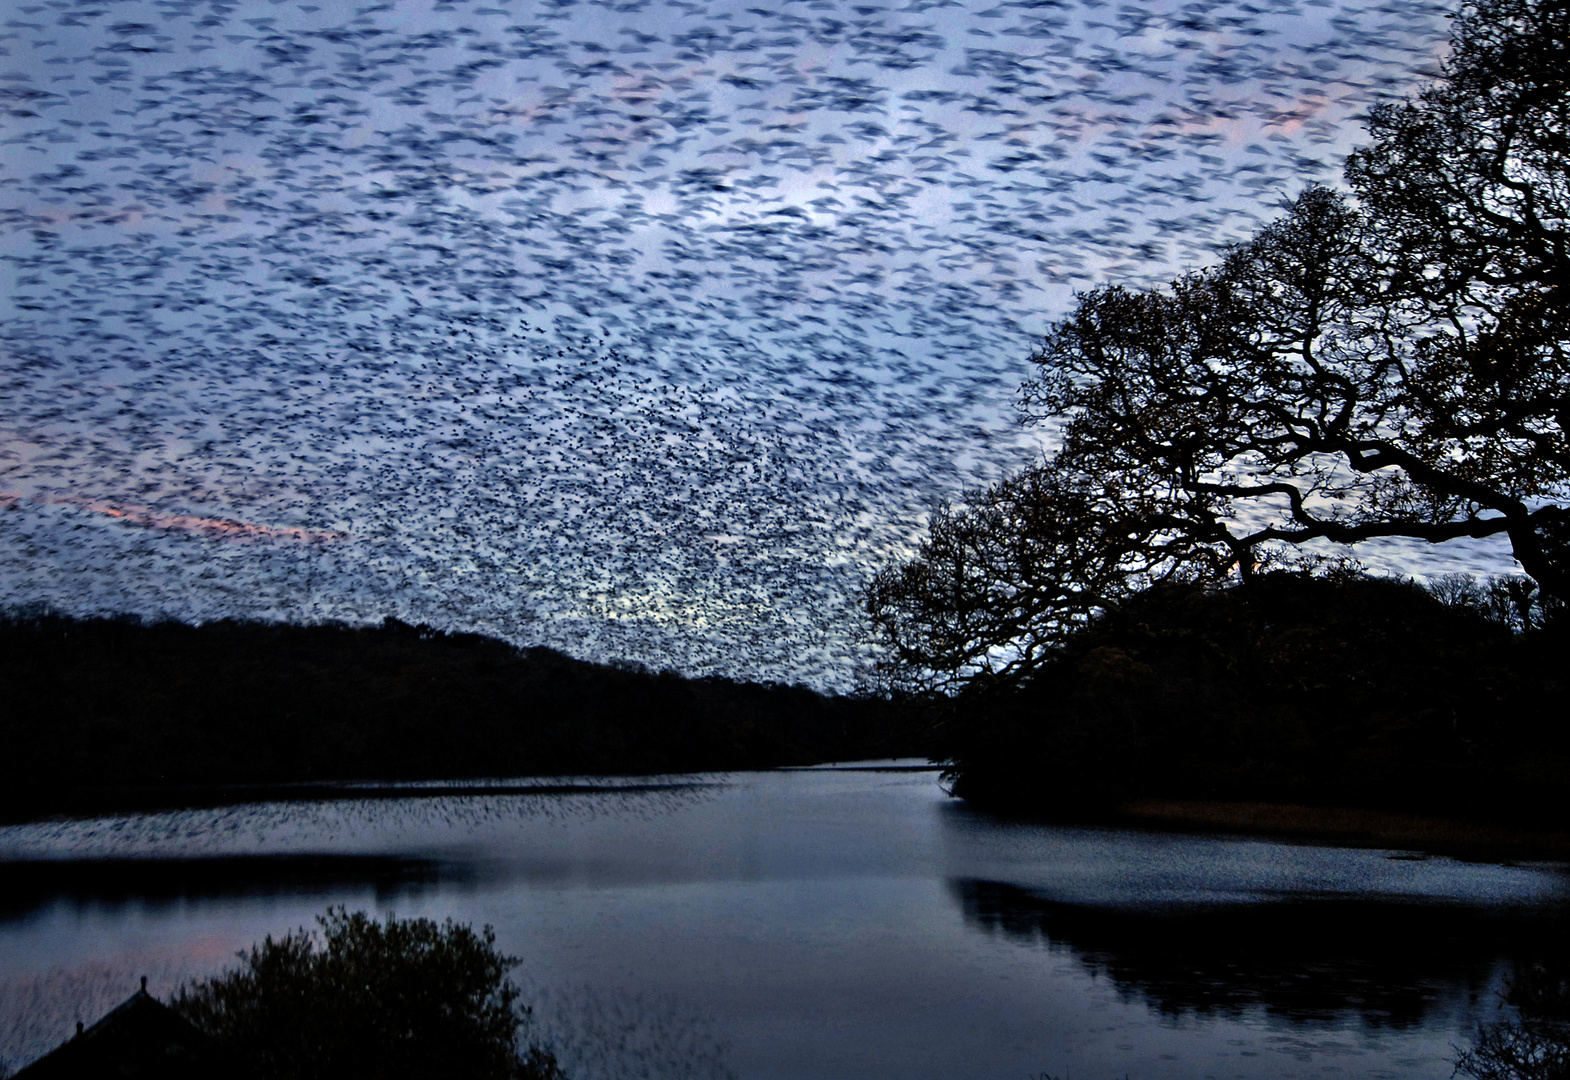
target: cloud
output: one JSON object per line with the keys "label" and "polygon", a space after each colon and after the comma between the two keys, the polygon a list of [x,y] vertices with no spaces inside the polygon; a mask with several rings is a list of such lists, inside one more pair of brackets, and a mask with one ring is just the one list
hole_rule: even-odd
{"label": "cloud", "polygon": [[15,509],[25,501],[70,506],[129,524],[152,529],[190,533],[214,540],[239,541],[270,539],[294,540],[309,543],[325,543],[350,539],[350,533],[333,530],[317,530],[292,526],[280,526],[189,514],[169,513],[115,500],[88,499],[74,496],[27,496],[9,492],[0,492],[0,508]]}

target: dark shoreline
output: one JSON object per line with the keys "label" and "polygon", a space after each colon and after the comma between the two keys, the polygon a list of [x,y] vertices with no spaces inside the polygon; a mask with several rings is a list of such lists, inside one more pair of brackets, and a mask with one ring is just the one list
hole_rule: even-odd
{"label": "dark shoreline", "polygon": [[660,777],[876,758],[926,756],[928,739],[923,711],[875,698],[831,695],[802,685],[758,684],[577,660],[558,652],[387,621],[380,626],[292,625],[222,622],[202,626],[0,612],[0,669],[9,697],[0,717],[0,822],[268,801],[430,797],[387,785],[470,781],[503,786],[467,794],[515,795],[526,777],[560,783],[562,777]]}
{"label": "dark shoreline", "polygon": [[1394,849],[1457,857],[1475,861],[1525,860],[1570,861],[1570,832],[1530,830],[1501,824],[1394,811],[1278,803],[1143,798],[1121,804],[1115,812],[1112,822],[1138,828],[1295,839],[1341,846]]}
{"label": "dark shoreline", "polygon": [[1450,607],[1413,583],[1361,577],[1337,579],[1276,572],[1228,590],[1173,586],[1141,593],[1085,628],[1023,686],[959,696],[934,748],[951,761],[954,792],[978,805],[1013,813],[1078,816],[1150,828],[1179,828],[1322,839],[1337,843],[1522,857],[1570,856],[1570,728],[1563,721],[1567,622],[1518,633],[1471,610]]}

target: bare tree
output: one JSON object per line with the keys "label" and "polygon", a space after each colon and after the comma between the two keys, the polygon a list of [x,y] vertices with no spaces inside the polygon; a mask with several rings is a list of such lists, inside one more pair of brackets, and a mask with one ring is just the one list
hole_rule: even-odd
{"label": "bare tree", "polygon": [[1150,585],[1173,580],[1219,580],[1228,562],[1206,535],[1206,524],[1214,518],[1201,500],[1164,498],[1147,483],[1124,486],[1128,477],[1075,474],[1049,462],[970,496],[963,505],[939,508],[915,559],[879,572],[864,596],[868,611],[894,651],[894,682],[944,692],[977,682],[1012,684],[1033,671],[1072,632],[1108,604]]}
{"label": "bare tree", "polygon": [[1027,420],[1065,422],[1062,447],[1052,460],[936,515],[916,560],[883,571],[865,594],[866,607],[903,664],[939,687],[1022,675],[1097,606],[1174,575],[1199,580],[1242,574],[1310,540],[1352,544],[1385,536],[1440,542],[1503,534],[1544,601],[1570,597],[1570,162],[1570,16],[1566,0],[1473,0],[1456,20],[1454,49],[1440,80],[1409,102],[1374,110],[1371,144],[1353,156],[1346,172],[1357,199],[1318,186],[1303,193],[1284,216],[1210,268],[1188,274],[1162,290],[1102,287],[1080,297],[1074,313],[1051,328],[1034,359],[1041,372],[1021,393]]}
{"label": "bare tree", "polygon": [[1570,1076],[1570,983],[1562,957],[1548,961],[1519,965],[1509,981],[1503,1002],[1514,1014],[1477,1028],[1471,1049],[1459,1052],[1455,1060],[1455,1073],[1481,1080],[1567,1080]]}

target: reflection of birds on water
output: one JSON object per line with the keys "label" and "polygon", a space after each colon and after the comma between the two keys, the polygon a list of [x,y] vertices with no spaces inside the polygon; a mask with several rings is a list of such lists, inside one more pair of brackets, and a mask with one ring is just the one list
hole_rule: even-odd
{"label": "reflection of birds on water", "polygon": [[[1090,3],[737,5],[671,2],[285,4],[123,3],[109,7],[67,1],[21,5],[2,31],[0,219],[10,302],[0,374],[0,524],[7,599],[188,615],[406,616],[604,655],[777,677],[844,680],[855,658],[846,600],[868,566],[904,542],[929,501],[1017,464],[1032,452],[1008,413],[1033,337],[1077,285],[1168,276],[1270,213],[1266,201],[1333,172],[1357,131],[1347,120],[1376,95],[1402,92],[1434,54],[1443,11],[1420,0],[1368,8],[1210,2],[1137,9]],[[241,539],[178,528],[181,517],[262,528]],[[268,529],[348,536],[308,543]]]}

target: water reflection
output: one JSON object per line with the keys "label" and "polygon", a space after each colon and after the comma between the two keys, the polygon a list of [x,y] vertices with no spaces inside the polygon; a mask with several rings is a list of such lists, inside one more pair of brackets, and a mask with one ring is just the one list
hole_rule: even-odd
{"label": "water reflection", "polygon": [[1563,928],[1570,889],[1563,867],[1480,864],[1268,841],[993,820],[946,800],[929,773],[806,771],[667,778],[672,788],[578,790],[578,781],[551,781],[555,793],[442,790],[410,798],[267,803],[0,828],[0,1057],[19,1064],[24,1046],[46,1049],[70,1032],[82,1002],[116,1004],[144,973],[157,993],[220,969],[256,940],[298,928],[328,904],[495,926],[504,951],[525,958],[518,974],[547,1038],[578,1077],[855,1077],[859,1080],[1012,1080],[1042,1074],[1163,1080],[1370,1077],[1423,1080],[1446,1076],[1478,1023],[1495,1019],[1498,977]]}
{"label": "water reflection", "polygon": [[229,898],[270,898],[286,896],[334,896],[346,887],[371,887],[380,902],[475,877],[475,868],[459,863],[397,856],[309,854],[160,858],[59,859],[0,862],[0,878],[7,886],[0,894],[0,919],[15,919],[54,903],[115,909],[131,902],[153,908],[184,901]]}
{"label": "water reflection", "polygon": [[641,994],[582,985],[550,986],[523,981],[524,998],[531,1006],[530,1036],[551,1048],[569,1077],[602,1080],[735,1080],[736,1074],[729,1063],[730,1044],[714,1032],[712,1021],[669,994]]}
{"label": "water reflection", "polygon": [[393,800],[418,807],[426,800],[451,802],[455,797],[471,803],[480,797],[513,796],[545,797],[683,793],[697,787],[716,787],[715,782],[671,781],[636,778],[601,777],[589,779],[557,778],[532,778],[519,781],[456,780],[404,782],[332,782],[149,789],[112,789],[61,793],[59,804],[31,814],[13,805],[0,806],[0,824],[17,825],[43,818],[54,820],[87,820],[109,816],[165,814],[253,805],[306,805],[337,802],[371,803]]}
{"label": "water reflection", "polygon": [[1011,883],[959,878],[949,884],[968,925],[1069,955],[1093,975],[1110,979],[1125,999],[1140,999],[1166,1015],[1238,1016],[1256,1007],[1293,1024],[1334,1024],[1356,1016],[1368,1027],[1404,1029],[1422,1026],[1436,1006],[1462,987],[1472,1001],[1483,1002],[1493,994],[1503,963],[1521,964],[1562,947],[1566,933],[1566,907],[1556,904],[1506,908],[1420,901],[1409,897],[1305,897],[1234,904],[1146,907],[1107,907],[1063,902]]}
{"label": "water reflection", "polygon": [[1570,962],[1570,958],[1560,954],[1534,964],[1517,966],[1507,979],[1503,1000],[1511,1011],[1497,1021],[1477,1027],[1471,1043],[1456,1059],[1456,1074],[1483,1080],[1559,1080],[1570,1075]]}
{"label": "water reflection", "polygon": [[265,851],[299,853],[346,847],[382,851],[389,845],[443,844],[458,836],[473,844],[522,822],[579,823],[601,820],[648,821],[712,799],[727,786],[723,778],[710,777],[700,781],[684,778],[646,778],[640,781],[563,782],[503,785],[455,782],[438,785],[391,785],[343,787],[326,794],[244,802],[225,802],[152,812],[58,819],[0,826],[0,860],[54,859],[62,856],[94,859],[239,854]]}

